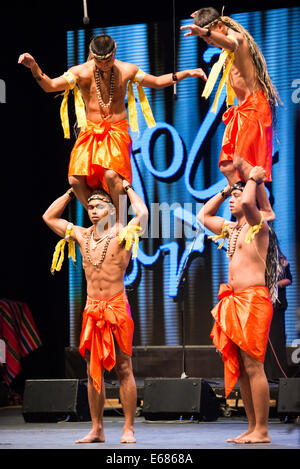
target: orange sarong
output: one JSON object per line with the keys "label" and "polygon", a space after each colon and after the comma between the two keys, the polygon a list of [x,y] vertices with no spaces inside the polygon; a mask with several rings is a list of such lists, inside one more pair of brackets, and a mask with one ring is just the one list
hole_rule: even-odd
{"label": "orange sarong", "polygon": [[84,358],[86,349],[90,351],[90,375],[96,390],[100,393],[101,389],[102,375],[102,366],[109,371],[115,366],[116,360],[114,336],[121,350],[128,355],[132,356],[132,344],[134,325],[131,315],[130,308],[125,291],[125,290],[107,300],[96,299],[87,298],[87,302],[83,314],[83,320],[80,340],[79,351]]}
{"label": "orange sarong", "polygon": [[[225,161],[232,161],[235,153],[244,159],[253,166],[262,166],[266,172],[266,181],[271,181],[272,157],[272,140],[273,136],[272,121],[272,113],[268,102],[261,89],[248,97],[244,103],[238,106],[231,106],[223,115],[223,121],[226,125],[219,162],[219,166]],[[238,176],[242,179],[241,175]]]}
{"label": "orange sarong", "polygon": [[273,308],[267,287],[263,286],[253,286],[239,292],[234,292],[232,288],[226,284],[221,284],[218,296],[220,300],[218,304],[213,308],[212,312],[215,322],[210,335],[216,348],[221,352],[224,364],[225,391],[226,397],[231,393],[238,379],[240,373],[239,370],[238,349],[245,351],[248,355],[261,362],[264,362],[270,325],[273,312]]}
{"label": "orange sarong", "polygon": [[129,127],[127,119],[124,119],[117,122],[111,123],[104,120],[98,124],[87,120],[87,126],[80,133],[76,141],[71,153],[68,174],[70,176],[86,176],[86,183],[93,189],[99,188],[99,182],[105,191],[109,193],[109,189],[104,176],[104,169],[112,169],[129,182],[132,183],[132,175],[130,158],[131,152],[131,138],[128,131]]}

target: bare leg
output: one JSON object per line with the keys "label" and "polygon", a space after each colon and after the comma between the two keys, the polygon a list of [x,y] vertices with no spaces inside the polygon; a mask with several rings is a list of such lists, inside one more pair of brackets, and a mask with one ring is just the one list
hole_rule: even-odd
{"label": "bare leg", "polygon": [[124,413],[125,418],[125,422],[123,428],[123,434],[120,441],[122,443],[135,443],[136,441],[134,434],[134,419],[136,410],[137,398],[136,384],[133,375],[131,358],[123,352],[119,350],[116,361],[116,371],[118,378],[120,382],[120,398],[122,405]]}
{"label": "bare leg", "polygon": [[248,374],[246,372],[243,361],[239,355],[239,360],[240,372],[239,381],[241,394],[245,410],[248,420],[248,427],[247,431],[238,436],[234,438],[228,439],[227,442],[237,442],[254,431],[256,423],[251,391],[251,388]]}
{"label": "bare leg", "polygon": [[253,423],[255,420],[255,426],[252,432],[242,437],[235,442],[242,443],[270,443],[270,437],[268,431],[269,403],[270,397],[268,384],[264,370],[264,364],[249,356],[244,351],[240,350],[241,358],[243,362],[244,368],[249,380],[251,392],[251,396],[254,413],[254,417],[253,418],[252,410],[249,406],[250,399],[250,395],[245,395],[246,400],[245,404],[248,408],[250,418],[249,423],[249,428],[253,427]]}
{"label": "bare leg", "polygon": [[232,161],[225,161],[221,163],[220,168],[220,169],[222,173],[227,179],[228,181],[231,186],[237,182],[238,182],[239,178],[235,169]]}
{"label": "bare leg", "polygon": [[97,391],[94,386],[91,378],[89,372],[89,352],[86,356],[88,373],[88,398],[90,411],[92,422],[92,429],[85,437],[81,439],[76,441],[76,443],[87,443],[104,442],[105,440],[104,432],[103,427],[103,414],[105,399],[105,393],[104,378],[102,374],[102,385],[100,395]]}
{"label": "bare leg", "polygon": [[[257,186],[257,199],[260,210],[264,213],[264,217],[267,221],[271,221],[275,219],[275,214],[271,206],[266,190],[264,183],[262,183]],[[252,167],[248,162],[238,155],[236,153],[234,156],[233,165],[236,170],[238,170],[244,181],[247,181]]]}
{"label": "bare leg", "polygon": [[69,179],[69,184],[71,185],[76,196],[85,209],[87,209],[87,200],[90,195],[91,195],[92,191],[86,183],[86,177],[84,176],[70,176]]}
{"label": "bare leg", "polygon": [[113,203],[116,209],[116,223],[120,222],[123,226],[125,223],[125,211],[127,204],[127,197],[124,193],[123,184],[123,179],[119,174],[112,170],[107,169],[104,174],[110,193]]}

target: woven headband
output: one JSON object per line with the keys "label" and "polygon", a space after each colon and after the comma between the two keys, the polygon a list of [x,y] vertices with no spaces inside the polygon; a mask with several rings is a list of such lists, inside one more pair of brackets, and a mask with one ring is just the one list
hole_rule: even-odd
{"label": "woven headband", "polygon": [[110,52],[105,55],[99,55],[94,52],[93,51],[91,45],[91,43],[89,47],[90,52],[96,60],[103,60],[107,59],[112,56],[115,51],[116,51],[117,47],[117,46],[114,40],[114,46],[111,52]]}

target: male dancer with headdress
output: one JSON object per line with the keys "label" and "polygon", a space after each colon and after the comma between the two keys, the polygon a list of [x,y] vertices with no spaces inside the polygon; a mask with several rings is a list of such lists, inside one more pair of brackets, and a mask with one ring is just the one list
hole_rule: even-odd
{"label": "male dancer with headdress", "polygon": [[[223,86],[227,83],[227,105],[232,105],[236,96],[239,105],[228,108],[223,116],[223,120],[226,125],[219,162],[220,171],[226,176],[231,186],[240,179],[247,181],[252,168],[257,165],[262,166],[266,172],[266,181],[271,181],[272,155],[272,122],[275,115],[275,108],[279,101],[268,73],[265,60],[258,46],[248,31],[230,17],[222,16],[213,8],[202,8],[191,15],[194,19],[193,24],[180,27],[184,30],[190,30],[184,36],[198,36],[208,43],[222,49],[219,60],[213,67],[207,81],[202,96],[208,98],[223,67],[224,74],[218,88],[212,110],[216,111],[218,99]],[[267,220],[272,221],[275,216],[268,199],[264,184],[260,184],[257,193],[259,205]]]}
{"label": "male dancer with headdress", "polygon": [[150,107],[141,85],[157,89],[162,89],[189,77],[199,77],[206,81],[206,76],[202,69],[188,70],[163,75],[158,77],[142,72],[136,65],[120,61],[115,58],[117,46],[112,37],[103,34],[96,37],[91,41],[89,48],[90,52],[87,62],[70,68],[64,75],[51,79],[43,72],[33,57],[29,53],[22,54],[19,58],[19,63],[29,68],[40,87],[47,92],[56,92],[66,90],[62,105],[61,112],[65,136],[69,138],[69,131],[67,109],[67,94],[69,90],[74,88],[75,106],[78,124],[81,130],[71,154],[68,174],[69,182],[82,205],[86,207],[86,201],[92,190],[100,186],[110,194],[117,209],[117,218],[119,214],[119,198],[123,193],[122,179],[125,179],[131,183],[131,166],[130,162],[131,146],[131,139],[128,132],[129,128],[125,103],[126,89],[128,84],[128,104],[129,122],[133,131],[138,130],[137,119],[132,83],[137,84],[138,92],[143,112],[147,122],[150,127],[155,125]]}
{"label": "male dancer with headdress", "polygon": [[87,360],[88,380],[88,397],[93,429],[82,439],[76,443],[104,442],[103,416],[105,393],[103,374],[105,369],[110,370],[115,366],[120,383],[120,396],[125,418],[121,443],[135,443],[134,430],[134,420],[137,396],[131,361],[133,332],[134,326],[124,286],[124,275],[131,256],[131,245],[134,244],[133,255],[136,256],[138,236],[146,227],[149,214],[144,203],[134,191],[128,181],[124,180],[123,186],[129,197],[135,216],[126,227],[116,222],[113,214],[115,208],[109,195],[102,189],[94,191],[87,201],[87,211],[93,226],[86,228],[73,225],[61,217],[68,204],[74,195],[72,188],[52,203],[43,216],[44,222],[57,234],[63,238],[57,245],[51,269],[52,273],[60,269],[63,258],[64,243],[69,242],[69,254],[75,253],[74,244],[78,243],[82,256],[82,263],[87,283],[87,300],[83,315],[83,320],[79,348],[80,353]]}
{"label": "male dancer with headdress", "polygon": [[[273,297],[273,289],[269,282],[271,275],[269,264],[269,226],[256,206],[257,192],[265,177],[265,170],[261,167],[254,166],[245,185],[241,180],[232,187],[228,184],[226,188],[209,200],[199,212],[198,218],[203,225],[216,235],[213,240],[228,238],[227,254],[229,258],[229,266],[228,285],[221,283],[218,297],[220,301],[211,311],[215,321],[211,334],[214,345],[221,352],[224,364],[225,390],[226,397],[230,394],[239,378],[240,389],[249,425],[246,432],[227,441],[238,443],[267,443],[271,441],[268,431],[269,399],[269,389],[264,370],[264,360],[273,310],[270,292]],[[230,211],[237,222],[229,222],[216,215],[220,206],[230,194]]]}

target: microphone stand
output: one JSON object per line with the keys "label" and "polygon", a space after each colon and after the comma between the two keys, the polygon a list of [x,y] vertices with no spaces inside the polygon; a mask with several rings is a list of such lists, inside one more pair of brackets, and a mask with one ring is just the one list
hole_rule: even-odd
{"label": "microphone stand", "polygon": [[181,380],[189,377],[186,373],[185,340],[185,334],[184,311],[184,289],[187,278],[188,270],[188,266],[191,254],[193,251],[194,246],[199,233],[198,229],[191,245],[187,256],[186,257],[177,285],[177,294],[175,298],[174,296],[174,301],[180,304],[181,317],[182,333],[182,369]]}

